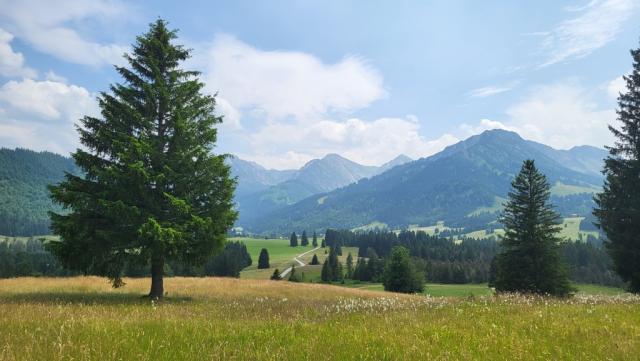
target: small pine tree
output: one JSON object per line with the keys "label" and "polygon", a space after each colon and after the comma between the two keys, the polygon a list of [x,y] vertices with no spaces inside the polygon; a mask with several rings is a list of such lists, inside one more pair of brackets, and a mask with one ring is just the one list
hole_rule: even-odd
{"label": "small pine tree", "polygon": [[326,240],[323,238],[321,241],[321,247],[324,248],[326,247]]}
{"label": "small pine tree", "polygon": [[317,236],[316,232],[314,230],[312,238],[312,245],[314,248],[318,247]]}
{"label": "small pine tree", "polygon": [[330,282],[332,278],[331,271],[329,267],[328,259],[324,261],[321,271],[321,278],[322,282]]}
{"label": "small pine tree", "polygon": [[290,246],[293,247],[297,247],[298,245],[298,240],[297,236],[295,232],[293,232],[290,237]]}
{"label": "small pine tree", "polygon": [[348,255],[346,261],[346,273],[345,278],[350,279],[352,279],[354,271],[353,258],[351,253],[348,253]]}
{"label": "small pine tree", "polygon": [[319,261],[317,256],[315,253],[312,259],[310,264],[313,265],[319,265]]}
{"label": "small pine tree", "polygon": [[300,245],[305,247],[309,245],[309,241],[306,233],[306,229],[305,231],[304,229],[301,237],[301,241]]}
{"label": "small pine tree", "polygon": [[296,270],[295,265],[292,265],[292,266],[288,280],[291,282],[301,282],[302,280],[300,276],[300,275],[297,274]]}
{"label": "small pine tree", "polygon": [[395,246],[392,250],[389,258],[384,267],[383,278],[384,289],[387,291],[407,293],[415,293],[424,291],[424,275],[415,268],[410,259],[409,251],[405,248],[401,246]]}
{"label": "small pine tree", "polygon": [[561,296],[567,295],[572,289],[569,283],[566,270],[561,262],[558,248],[560,225],[559,216],[548,203],[550,196],[550,187],[545,176],[538,171],[533,160],[526,160],[523,164],[521,170],[512,183],[512,189],[509,193],[507,202],[500,220],[505,227],[505,234],[501,244],[502,251],[497,255],[495,263],[496,271],[494,284],[497,291],[549,294]]}
{"label": "small pine tree", "polygon": [[280,273],[279,269],[276,268],[273,273],[270,279],[273,280],[280,280],[282,279]]}
{"label": "small pine tree", "polygon": [[626,92],[619,94],[618,101],[617,119],[621,124],[619,129],[612,126],[608,127],[617,140],[614,146],[608,147],[609,153],[604,166],[605,181],[602,192],[595,197],[597,208],[593,211],[598,220],[598,225],[608,237],[605,246],[613,261],[615,271],[628,285],[628,291],[635,293],[640,293],[640,199],[640,130],[640,68],[640,49],[631,50],[633,61],[633,69],[631,74],[624,77],[627,87]]}
{"label": "small pine tree", "polygon": [[263,269],[270,268],[269,257],[268,251],[266,248],[262,248],[262,249],[259,256],[258,263],[258,269]]}

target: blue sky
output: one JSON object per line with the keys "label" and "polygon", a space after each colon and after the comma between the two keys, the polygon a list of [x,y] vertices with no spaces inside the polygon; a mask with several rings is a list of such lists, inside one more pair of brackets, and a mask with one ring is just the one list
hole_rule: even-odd
{"label": "blue sky", "polygon": [[561,148],[585,144],[602,146],[613,141],[605,126],[615,121],[616,92],[625,89],[620,77],[632,68],[628,49],[637,47],[640,34],[640,2],[631,0],[515,1],[288,1],[181,2],[96,0],[55,1],[0,1],[0,146],[29,148],[66,154],[79,146],[73,124],[84,114],[97,114],[96,94],[119,80],[111,64],[122,63],[121,55],[158,15],[180,30],[180,41],[194,50],[192,59],[184,66],[202,71],[208,92],[218,92],[219,110],[227,119],[220,129],[219,151],[232,153],[273,168],[299,167],[310,159],[336,152],[364,164],[381,164],[402,153],[415,158],[430,155],[455,142],[489,128],[517,130],[523,137]]}

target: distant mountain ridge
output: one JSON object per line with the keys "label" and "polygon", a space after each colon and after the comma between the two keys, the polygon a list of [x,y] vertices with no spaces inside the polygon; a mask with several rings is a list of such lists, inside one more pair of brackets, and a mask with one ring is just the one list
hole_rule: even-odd
{"label": "distant mountain ridge", "polygon": [[252,193],[238,193],[236,199],[240,217],[238,224],[242,224],[280,208],[292,204],[310,196],[343,187],[365,178],[371,177],[395,166],[412,160],[406,156],[402,155],[379,167],[362,165],[347,159],[337,154],[329,154],[322,158],[311,160],[298,170],[290,174],[288,179],[265,188],[259,189]]}
{"label": "distant mountain ridge", "polygon": [[601,168],[607,154],[605,150],[592,147],[578,147],[567,150],[557,150],[542,144],[522,139],[517,133],[500,130],[490,130],[448,147],[440,153],[395,167],[378,175],[330,192],[315,195],[266,215],[246,225],[249,230],[260,232],[286,232],[292,229],[322,229],[327,227],[352,228],[378,222],[398,229],[410,225],[430,225],[442,220],[450,224],[464,226],[481,225],[485,226],[496,219],[497,213],[496,200],[505,198],[512,179],[519,169],[524,159],[535,159],[537,165],[547,176],[554,188],[563,190],[562,196],[557,195],[554,199],[561,212],[587,214],[592,204],[592,193],[602,185],[602,176],[597,170],[597,163]]}

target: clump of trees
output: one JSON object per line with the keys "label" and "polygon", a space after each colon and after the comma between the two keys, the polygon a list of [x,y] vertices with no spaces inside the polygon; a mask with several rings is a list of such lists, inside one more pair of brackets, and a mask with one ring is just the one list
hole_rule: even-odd
{"label": "clump of trees", "polygon": [[604,166],[605,181],[602,192],[596,196],[597,209],[593,210],[601,228],[606,234],[608,240],[605,245],[614,262],[615,270],[628,285],[629,292],[640,293],[640,153],[640,91],[640,49],[631,50],[633,61],[633,69],[631,74],[624,77],[627,90],[619,95],[617,112],[620,128],[608,126],[616,139],[614,146],[608,147],[609,153]]}
{"label": "clump of trees", "polygon": [[266,248],[262,248],[260,253],[259,256],[257,269],[263,269],[270,268],[269,257],[268,251]]}
{"label": "clump of trees", "polygon": [[548,202],[550,197],[550,186],[545,176],[538,171],[533,160],[526,160],[523,164],[521,170],[512,183],[512,189],[509,193],[507,202],[500,220],[505,227],[505,235],[502,240],[501,245],[502,250],[495,258],[495,279],[493,283],[497,291],[521,292],[564,296],[572,291],[566,269],[560,258],[559,247],[560,218]]}
{"label": "clump of trees", "polygon": [[382,278],[385,291],[408,293],[418,293],[424,291],[424,277],[423,273],[416,269],[410,258],[409,251],[405,248],[401,246],[395,246],[391,251],[390,256],[385,264]]}
{"label": "clump of trees", "polygon": [[252,261],[245,244],[240,242],[228,242],[224,247],[223,251],[209,259],[204,266],[204,275],[228,277],[239,277],[241,270],[251,265]]}
{"label": "clump of trees", "polygon": [[338,249],[331,247],[329,253],[329,254],[322,267],[321,274],[321,280],[324,282],[337,282],[343,280],[343,272],[342,265],[338,259]]}

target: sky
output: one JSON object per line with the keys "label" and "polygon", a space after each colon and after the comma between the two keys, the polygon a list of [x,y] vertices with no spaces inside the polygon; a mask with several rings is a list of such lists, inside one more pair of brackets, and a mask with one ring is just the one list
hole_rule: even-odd
{"label": "sky", "polygon": [[235,154],[271,169],[298,168],[308,161],[334,152],[365,165],[379,165],[403,153],[415,159],[431,155],[454,143],[488,129],[514,130],[525,138],[563,149],[585,144],[601,147],[614,142],[606,126],[616,122],[616,97],[626,88],[622,76],[631,71],[630,49],[640,47],[640,0],[508,1],[359,1],[337,0],[313,1],[122,1],[116,0],[22,1],[0,0],[0,147],[46,150],[66,155],[80,146],[75,126],[82,115],[99,115],[97,95],[122,80],[114,70],[114,64],[125,65],[123,55],[139,35],[159,16],[180,32],[178,42],[192,49],[192,56],[183,66],[200,72],[207,93],[217,94],[217,110],[224,118],[215,152]]}

